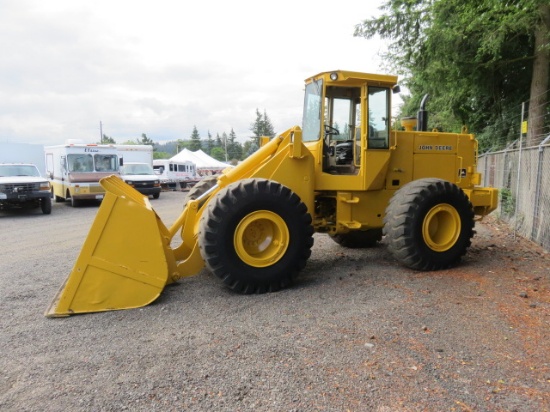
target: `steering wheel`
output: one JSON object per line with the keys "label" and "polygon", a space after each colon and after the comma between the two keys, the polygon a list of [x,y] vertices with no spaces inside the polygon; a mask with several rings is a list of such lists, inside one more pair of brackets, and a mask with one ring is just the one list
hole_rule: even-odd
{"label": "steering wheel", "polygon": [[324,127],[325,131],[325,135],[340,135],[339,130],[331,126],[325,124]]}

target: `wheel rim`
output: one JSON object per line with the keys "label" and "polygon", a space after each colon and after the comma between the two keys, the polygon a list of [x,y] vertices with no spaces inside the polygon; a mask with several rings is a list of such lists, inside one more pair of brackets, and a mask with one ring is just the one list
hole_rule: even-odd
{"label": "wheel rim", "polygon": [[430,249],[439,252],[443,252],[448,250],[453,247],[459,237],[461,229],[461,219],[456,209],[448,204],[439,204],[431,209],[427,214],[423,223],[422,232],[424,240]]}
{"label": "wheel rim", "polygon": [[251,266],[260,267],[265,267],[273,265],[283,257],[288,247],[289,241],[289,233],[288,228],[284,220],[278,215],[270,211],[262,210],[250,213],[240,221],[235,231],[234,240],[235,249],[237,254],[242,261]]}

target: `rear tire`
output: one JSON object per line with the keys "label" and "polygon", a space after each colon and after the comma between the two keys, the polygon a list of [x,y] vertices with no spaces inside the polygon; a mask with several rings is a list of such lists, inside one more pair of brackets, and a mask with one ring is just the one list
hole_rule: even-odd
{"label": "rear tire", "polygon": [[330,238],[340,245],[344,247],[351,248],[368,248],[375,247],[382,237],[382,229],[371,229],[364,231],[352,231],[348,233],[344,234],[331,235]]}
{"label": "rear tire", "polygon": [[53,187],[52,186],[51,192],[51,196],[57,204],[58,203],[66,201],[62,197],[55,195]]}
{"label": "rear tire", "polygon": [[160,193],[157,193],[153,194],[153,199],[158,199],[160,197]]}
{"label": "rear tire", "polygon": [[391,200],[386,210],[384,231],[390,252],[402,264],[410,268],[420,270],[439,270],[448,268],[457,264],[470,245],[473,236],[474,218],[473,208],[468,198],[462,190],[454,184],[440,179],[431,178],[418,180],[409,183],[398,190]]}
{"label": "rear tire", "polygon": [[264,179],[246,179],[229,185],[218,193],[210,201],[201,217],[199,233],[199,243],[201,254],[208,268],[230,288],[235,291],[246,294],[272,292],[288,286],[305,266],[310,255],[313,242],[313,234],[312,219],[305,205],[296,194],[286,187],[278,183]]}
{"label": "rear tire", "polygon": [[197,183],[191,188],[187,194],[184,199],[183,205],[185,209],[187,203],[191,200],[195,200],[201,196],[217,184],[217,176],[209,176],[204,178]]}

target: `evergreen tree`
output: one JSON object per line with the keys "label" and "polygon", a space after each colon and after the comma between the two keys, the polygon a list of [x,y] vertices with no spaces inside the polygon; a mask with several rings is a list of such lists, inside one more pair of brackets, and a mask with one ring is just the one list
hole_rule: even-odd
{"label": "evergreen tree", "polygon": [[102,137],[101,142],[98,143],[101,144],[116,144],[116,142],[113,138],[108,136],[105,134],[103,134]]}
{"label": "evergreen tree", "polygon": [[256,119],[251,125],[250,129],[254,135],[250,138],[259,148],[260,140],[260,136],[267,136],[271,138],[275,136],[274,128],[265,110],[263,114],[256,108]]}
{"label": "evergreen tree", "polygon": [[232,127],[231,131],[228,136],[228,145],[231,144],[235,143],[236,139],[236,133],[235,133],[233,128]]}
{"label": "evergreen tree", "polygon": [[154,147],[154,143],[150,138],[146,137],[148,136],[144,133],[143,132],[140,139],[136,139],[137,144],[150,145]]}
{"label": "evergreen tree", "polygon": [[215,146],[215,142],[211,135],[210,131],[208,131],[206,145],[206,153],[210,155],[212,150]]}
{"label": "evergreen tree", "polygon": [[214,147],[218,148],[222,148],[224,146],[221,138],[219,134],[220,133],[217,133],[215,141],[215,143]]}
{"label": "evergreen tree", "polygon": [[241,145],[236,139],[236,134],[232,128],[228,138],[227,150],[228,160],[235,161],[235,163],[242,159],[243,150]]}
{"label": "evergreen tree", "polygon": [[276,133],[269,117],[264,108],[263,119],[263,132],[262,136],[267,136],[271,138],[275,136]]}
{"label": "evergreen tree", "polygon": [[249,156],[259,149],[259,147],[254,140],[246,140],[248,141],[244,142],[243,149],[243,159]]}
{"label": "evergreen tree", "polygon": [[190,140],[178,139],[176,142],[176,154],[187,148],[187,149],[192,150],[190,149],[191,145],[191,141]]}
{"label": "evergreen tree", "polygon": [[196,127],[197,126],[194,126],[190,139],[190,141],[189,150],[194,151],[200,150],[202,146],[200,136]]}

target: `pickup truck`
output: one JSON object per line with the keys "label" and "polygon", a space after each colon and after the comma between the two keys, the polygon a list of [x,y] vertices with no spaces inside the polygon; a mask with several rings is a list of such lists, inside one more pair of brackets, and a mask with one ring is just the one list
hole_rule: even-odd
{"label": "pickup truck", "polygon": [[43,214],[50,214],[52,209],[51,194],[51,188],[48,180],[42,177],[38,169],[34,164],[20,163],[0,163],[0,210],[19,208],[41,208]]}

